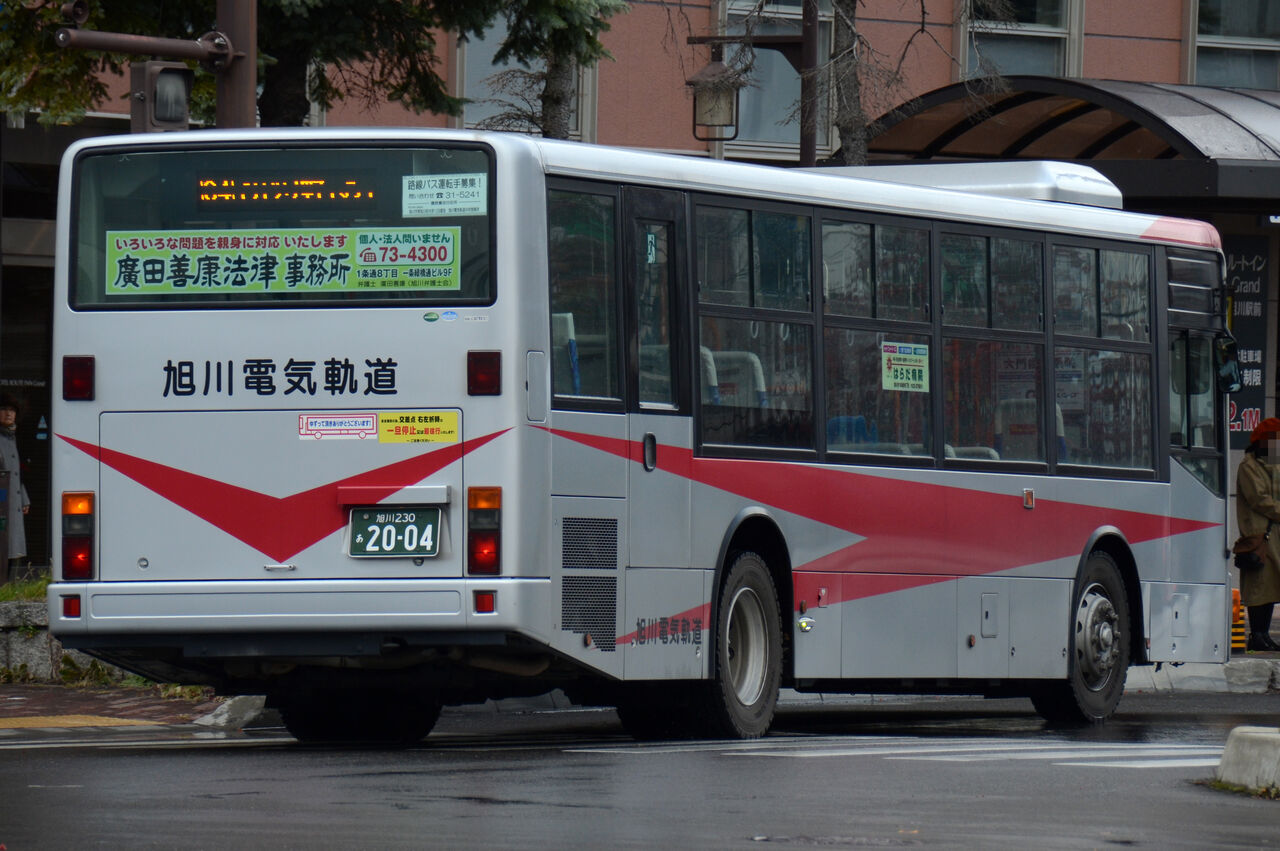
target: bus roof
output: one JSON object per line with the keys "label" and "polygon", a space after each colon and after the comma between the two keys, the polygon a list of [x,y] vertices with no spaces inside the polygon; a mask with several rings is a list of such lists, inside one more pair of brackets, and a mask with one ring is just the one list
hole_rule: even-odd
{"label": "bus roof", "polygon": [[[70,158],[96,146],[176,146],[239,143],[295,144],[309,142],[404,143],[444,141],[485,143],[499,150],[536,157],[546,174],[587,179],[613,179],[666,188],[712,193],[727,192],[764,199],[821,205],[835,203],[870,212],[915,216],[922,215],[971,224],[1029,227],[1088,236],[1121,237],[1218,250],[1222,247],[1218,232],[1206,222],[1159,217],[1079,203],[1060,203],[1065,197],[1048,200],[1026,200],[1011,189],[1020,181],[1006,163],[990,163],[989,175],[1005,174],[1007,193],[993,194],[990,179],[981,193],[954,176],[959,169],[936,166],[943,178],[928,179],[929,171],[918,171],[919,178],[889,182],[880,172],[916,166],[877,167],[874,180],[861,171],[838,169],[806,170],[711,160],[705,158],[556,140],[511,133],[421,128],[257,128],[238,130],[208,130],[90,138],[74,144],[65,155]],[[1080,172],[1071,183],[1081,183]],[[899,177],[914,176],[904,170]]]}
{"label": "bus roof", "polygon": [[1010,161],[973,163],[921,163],[867,166],[832,166],[807,169],[814,172],[878,180],[1016,198],[1080,204],[1115,209],[1123,209],[1123,195],[1115,184],[1095,169],[1081,164],[1049,161]]}

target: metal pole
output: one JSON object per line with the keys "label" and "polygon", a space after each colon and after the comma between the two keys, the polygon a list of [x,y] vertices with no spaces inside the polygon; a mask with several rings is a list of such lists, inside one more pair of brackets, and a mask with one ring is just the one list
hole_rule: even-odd
{"label": "metal pole", "polygon": [[257,52],[256,41],[256,0],[217,0],[215,28],[226,36],[233,52],[225,66],[218,70],[216,123],[219,128],[244,128],[257,126],[256,89]]}
{"label": "metal pole", "polygon": [[799,163],[801,167],[816,165],[817,107],[817,82],[819,25],[818,20],[818,0],[803,0],[802,13],[802,33],[800,73],[801,83],[800,122],[801,126]]}
{"label": "metal pole", "polygon": [[124,53],[137,56],[153,55],[176,59],[207,60],[210,54],[209,47],[199,41],[152,37],[68,28],[60,28],[54,36],[58,47]]}

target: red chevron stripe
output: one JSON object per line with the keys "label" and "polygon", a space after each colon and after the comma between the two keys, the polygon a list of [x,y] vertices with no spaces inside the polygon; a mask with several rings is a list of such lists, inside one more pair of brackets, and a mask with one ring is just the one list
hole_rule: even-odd
{"label": "red chevron stripe", "polygon": [[[340,486],[365,486],[376,502],[431,475],[510,430],[505,429],[485,436],[432,450],[410,458],[285,497],[274,497],[59,434],[58,438],[280,563],[343,527],[347,521],[346,510],[336,502],[336,489]],[[263,523],[263,517],[276,518],[272,523]]]}

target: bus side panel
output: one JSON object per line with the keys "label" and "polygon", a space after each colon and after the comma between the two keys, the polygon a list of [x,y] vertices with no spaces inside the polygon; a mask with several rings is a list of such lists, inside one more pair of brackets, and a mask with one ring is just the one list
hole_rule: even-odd
{"label": "bus side panel", "polygon": [[1017,577],[1009,580],[1009,677],[1014,678],[1064,678],[1067,673],[1067,643],[1073,581]]}
{"label": "bus side panel", "polygon": [[702,601],[709,571],[682,569],[649,569],[634,567],[625,570],[626,611],[623,629],[626,633],[619,641],[624,650],[626,679],[692,679],[706,677],[711,651],[710,605]]}
{"label": "bus side panel", "polygon": [[1149,659],[1153,662],[1226,662],[1230,651],[1230,592],[1226,585],[1200,585],[1184,583],[1143,582],[1142,591],[1144,609],[1148,614]]}
{"label": "bus side panel", "polygon": [[[625,415],[552,410],[550,419],[552,431],[558,435],[551,445],[551,495],[620,499],[627,497],[627,458],[610,450],[624,445],[628,434],[628,421]],[[601,451],[577,440],[560,437],[558,433],[589,436],[598,440],[607,450]]]}
{"label": "bus side panel", "polygon": [[[878,678],[957,677],[957,655],[954,645],[957,632],[957,584],[948,577],[929,577],[938,580],[919,586],[922,577],[911,575],[861,574],[844,577],[844,593],[854,599],[845,604],[843,614],[842,673],[845,678]],[[885,591],[895,586],[909,589],[895,592]]]}
{"label": "bus side panel", "polygon": [[[1178,537],[1170,542],[1168,580],[1175,582],[1199,583],[1228,585],[1229,580],[1229,531],[1225,522],[1221,527]],[[1178,517],[1226,518],[1226,500],[1212,492],[1175,460],[1170,465],[1171,514]],[[1143,579],[1156,579],[1144,572]]]}
{"label": "bus side panel", "polygon": [[1020,581],[1015,578],[986,576],[982,577],[962,577],[957,580],[957,631],[956,638],[957,672],[960,677],[1005,678],[1009,675],[1009,655],[1011,628],[1010,615],[1010,600],[1012,589]]}

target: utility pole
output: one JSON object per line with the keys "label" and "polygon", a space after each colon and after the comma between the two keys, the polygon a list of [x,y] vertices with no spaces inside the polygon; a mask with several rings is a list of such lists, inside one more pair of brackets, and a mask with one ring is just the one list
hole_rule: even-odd
{"label": "utility pole", "polygon": [[[59,29],[55,35],[55,42],[62,48],[105,51],[178,60],[193,59],[217,75],[217,102],[216,125],[220,128],[256,127],[256,81],[257,59],[256,34],[256,0],[217,0],[215,29],[194,40],[162,38],[78,29],[88,18],[89,9],[86,0],[76,0],[62,5],[62,14],[73,25]],[[152,95],[143,91],[144,101]]]}

